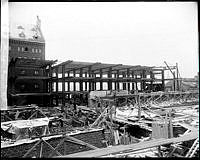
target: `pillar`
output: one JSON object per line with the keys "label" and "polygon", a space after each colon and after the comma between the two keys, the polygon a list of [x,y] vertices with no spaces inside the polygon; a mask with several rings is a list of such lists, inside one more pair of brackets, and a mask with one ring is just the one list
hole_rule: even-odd
{"label": "pillar", "polygon": [[108,79],[109,77],[108,84],[108,90],[112,90],[112,79],[111,81],[112,75],[112,68],[110,66],[108,73]]}
{"label": "pillar", "polygon": [[[66,82],[68,83],[68,93],[70,90],[70,81]],[[70,71],[68,71],[68,77],[70,77]]]}
{"label": "pillar", "polygon": [[121,89],[119,87],[119,70],[117,70],[117,90]]}
{"label": "pillar", "polygon": [[57,66],[56,69],[56,106],[58,106],[58,97],[59,99],[58,94],[58,72],[59,70]]}
{"label": "pillar", "polygon": [[[133,92],[135,89],[134,84],[136,84],[132,82],[132,88]],[[132,71],[132,77],[134,80],[135,76],[134,75],[134,71]]]}
{"label": "pillar", "polygon": [[150,85],[150,89],[152,92],[153,88],[153,82],[154,76],[153,71],[150,71],[150,79],[151,77]]}
{"label": "pillar", "polygon": [[144,70],[142,70],[141,78],[143,79],[141,85],[141,90],[144,91],[146,86],[146,84],[144,78],[146,78],[146,71]]}
{"label": "pillar", "polygon": [[[85,83],[85,89],[87,92],[87,80]],[[85,77],[87,77],[87,72],[85,72]]]}
{"label": "pillar", "polygon": [[[123,83],[123,90],[126,90],[126,83]],[[123,78],[127,77],[126,76],[125,72],[123,72]],[[124,80],[123,79],[123,81],[124,81]]]}
{"label": "pillar", "polygon": [[[92,77],[91,71],[91,67],[92,66],[88,67],[88,71],[89,77]],[[92,83],[90,78],[89,83],[89,91],[93,90],[92,89]]]}
{"label": "pillar", "polygon": [[65,65],[62,65],[62,104],[65,105]]}
{"label": "pillar", "polygon": [[[161,73],[162,75],[162,91],[165,91],[165,84],[164,81],[165,83],[164,78],[164,71],[163,69]],[[175,89],[175,88],[174,87],[174,89]]]}
{"label": "pillar", "polygon": [[103,72],[102,74],[102,69],[100,69],[100,90],[103,90],[103,84],[102,80],[103,74],[102,76]]}
{"label": "pillar", "polygon": [[[83,91],[83,81],[81,81],[83,80],[79,81],[80,85],[80,91]],[[82,72],[83,69],[81,67],[79,77],[82,77],[83,71]]]}
{"label": "pillar", "polygon": [[[130,78],[130,69],[127,69],[127,78]],[[127,85],[127,90],[130,91],[130,86],[129,79]]]}
{"label": "pillar", "polygon": [[[73,80],[74,91],[76,91],[76,82],[77,81]],[[76,70],[73,70],[73,76],[75,80],[76,74]]]}

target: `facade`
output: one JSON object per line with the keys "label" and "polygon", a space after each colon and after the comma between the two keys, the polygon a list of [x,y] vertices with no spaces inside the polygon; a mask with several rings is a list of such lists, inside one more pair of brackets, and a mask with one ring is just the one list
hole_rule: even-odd
{"label": "facade", "polygon": [[13,58],[24,58],[45,60],[45,40],[42,33],[41,28],[41,24],[39,19],[37,16],[37,20],[36,25],[20,25],[12,23],[10,24],[9,40],[9,60],[11,60]]}
{"label": "facade", "polygon": [[23,25],[25,26],[10,24],[9,43],[9,55],[8,78],[8,105],[26,105],[30,104],[45,105],[49,105],[50,91],[49,85],[50,81],[51,73],[51,67],[54,62],[45,60],[45,41],[41,31],[39,18],[37,17],[37,25]]}
{"label": "facade", "polygon": [[[52,98],[53,102],[56,106],[61,104],[64,105],[70,101],[77,104],[81,105],[85,103],[85,99],[87,99],[90,91],[115,91],[119,92],[127,90],[130,94],[141,92],[150,92],[165,91],[165,82],[164,71],[169,69],[162,67],[153,67],[143,66],[137,65],[137,66],[117,64],[109,64],[97,62],[96,63],[86,62],[81,62],[68,60],[68,61],[62,63],[57,65],[53,66],[52,71]],[[174,65],[171,69],[177,69]]]}

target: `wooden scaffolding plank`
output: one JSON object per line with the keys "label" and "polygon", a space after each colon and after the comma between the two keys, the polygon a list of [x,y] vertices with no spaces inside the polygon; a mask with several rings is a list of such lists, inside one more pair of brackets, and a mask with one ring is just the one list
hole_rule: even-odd
{"label": "wooden scaffolding plank", "polygon": [[155,139],[148,141],[146,141],[138,143],[127,145],[122,145],[110,147],[108,148],[98,149],[82,152],[77,153],[68,155],[61,156],[62,158],[69,157],[98,157],[106,155],[120,152],[124,151],[131,150],[131,152],[144,149],[150,148],[162,145],[170,144],[171,143],[175,143],[192,140],[197,138],[198,136],[198,132],[191,132],[190,134],[182,136],[182,137],[166,139],[163,138],[159,139]]}

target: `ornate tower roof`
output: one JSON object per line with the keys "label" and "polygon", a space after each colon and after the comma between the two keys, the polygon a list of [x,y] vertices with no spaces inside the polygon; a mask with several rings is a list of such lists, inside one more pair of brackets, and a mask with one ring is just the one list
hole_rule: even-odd
{"label": "ornate tower roof", "polygon": [[10,23],[9,26],[9,38],[14,39],[16,39],[28,41],[43,42],[44,44],[45,40],[42,33],[41,28],[41,21],[37,15],[37,20],[36,25],[30,24],[22,24]]}

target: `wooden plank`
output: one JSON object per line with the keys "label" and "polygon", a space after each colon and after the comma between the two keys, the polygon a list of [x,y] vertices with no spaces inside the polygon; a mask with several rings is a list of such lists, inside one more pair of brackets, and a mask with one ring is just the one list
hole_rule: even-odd
{"label": "wooden plank", "polygon": [[56,152],[59,156],[62,156],[56,149],[52,147],[49,143],[42,139],[42,141],[48,145],[51,149],[52,150]]}
{"label": "wooden plank", "polygon": [[27,157],[28,154],[38,145],[42,142],[42,139],[41,139],[30,149],[29,149],[23,157],[23,158]]}
{"label": "wooden plank", "polygon": [[179,125],[189,130],[194,131],[196,131],[200,128],[196,128],[185,123],[181,123],[179,122],[174,125]]}
{"label": "wooden plank", "polygon": [[55,150],[51,151],[53,152],[48,156],[51,157],[52,157],[52,156],[55,152],[56,150],[57,152],[58,147],[59,148],[63,143],[64,145],[65,139],[66,138],[62,139],[56,147]]}
{"label": "wooden plank", "polygon": [[70,138],[68,139],[72,140],[78,143],[79,144],[80,144],[90,147],[88,148],[97,149],[99,148],[83,141],[73,137],[67,136],[65,137]]}
{"label": "wooden plank", "polygon": [[40,154],[39,158],[42,158],[43,144],[43,142],[41,143]]}
{"label": "wooden plank", "polygon": [[120,145],[107,148],[93,150],[82,152],[77,153],[68,155],[61,156],[61,158],[72,157],[98,157],[106,155],[120,152],[128,150],[131,150],[131,152],[144,149],[150,148],[162,145],[170,144],[171,143],[175,143],[192,140],[198,138],[198,132],[192,132],[191,134],[185,135],[181,137],[175,138],[165,139],[163,138],[159,139],[155,139],[148,141],[146,141],[134,144],[126,145]]}

